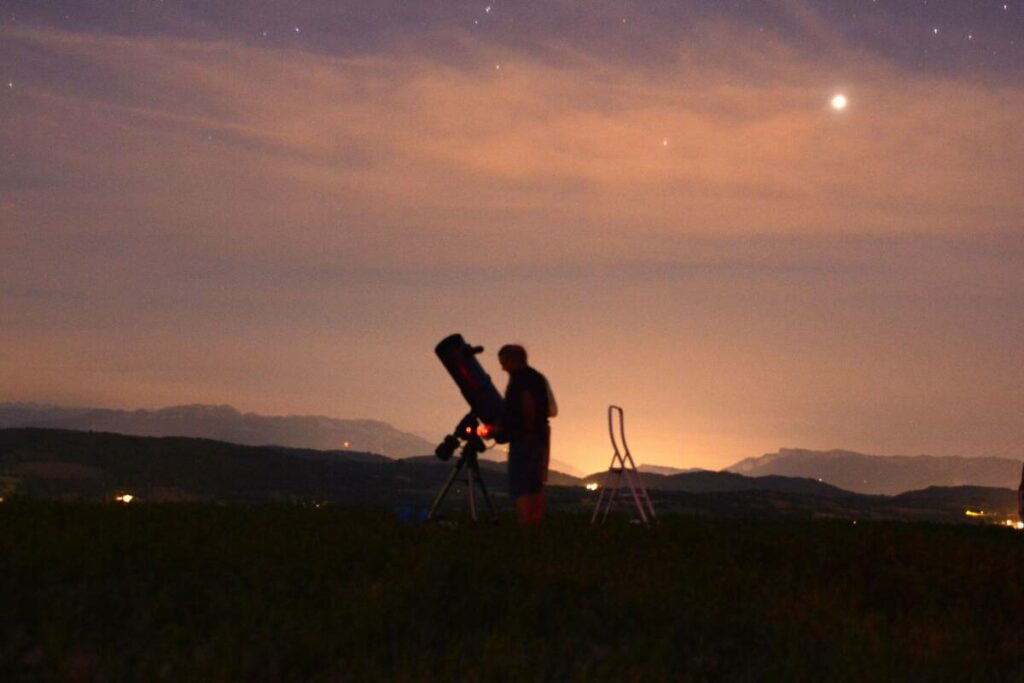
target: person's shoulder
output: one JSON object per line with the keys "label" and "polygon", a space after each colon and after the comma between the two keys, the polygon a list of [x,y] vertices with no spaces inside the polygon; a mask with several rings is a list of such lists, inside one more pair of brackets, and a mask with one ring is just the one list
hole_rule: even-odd
{"label": "person's shoulder", "polygon": [[547,384],[547,380],[545,376],[534,368],[529,366],[525,369],[524,378],[532,385],[543,386]]}

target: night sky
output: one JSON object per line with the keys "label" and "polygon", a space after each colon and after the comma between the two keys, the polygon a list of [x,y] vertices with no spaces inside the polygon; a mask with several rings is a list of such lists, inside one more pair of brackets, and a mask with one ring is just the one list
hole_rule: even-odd
{"label": "night sky", "polygon": [[129,408],[203,402],[263,413],[382,419],[435,440],[452,428],[466,407],[432,351],[436,342],[455,330],[488,349],[483,361],[501,390],[506,381],[493,354],[502,343],[521,342],[552,385],[563,413],[554,421],[554,457],[589,471],[608,465],[604,407],[624,405],[634,454],[640,462],[715,468],[785,446],[931,455],[1024,455],[1005,446],[1024,434],[1024,2],[894,0],[629,2],[269,2],[31,1],[0,4],[0,399]]}

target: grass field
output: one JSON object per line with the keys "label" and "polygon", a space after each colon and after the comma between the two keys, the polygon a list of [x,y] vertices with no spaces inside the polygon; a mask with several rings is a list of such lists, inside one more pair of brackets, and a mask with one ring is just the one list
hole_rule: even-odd
{"label": "grass field", "polygon": [[298,506],[106,505],[10,502],[0,505],[0,680],[978,680],[1024,680],[1024,534],[1003,528],[887,523],[722,520],[676,516],[651,531],[621,523],[594,530],[582,516],[555,516],[545,528],[524,532],[505,520],[496,525],[402,525],[390,514]]}

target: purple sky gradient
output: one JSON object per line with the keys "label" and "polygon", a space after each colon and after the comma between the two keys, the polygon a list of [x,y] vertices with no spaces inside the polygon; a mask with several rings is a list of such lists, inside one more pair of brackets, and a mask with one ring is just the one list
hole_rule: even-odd
{"label": "purple sky gradient", "polygon": [[[1024,2],[890,2],[490,3],[292,3],[168,2],[0,3],[0,398],[132,408],[207,401],[259,412],[378,418],[437,439],[459,419],[465,406],[431,349],[454,330],[489,349],[484,364],[505,387],[493,352],[505,342],[522,342],[559,397],[553,456],[588,471],[608,464],[603,411],[609,402],[626,407],[631,446],[640,462],[715,468],[783,446],[852,448],[868,452],[982,455],[1024,432],[1024,192]],[[842,113],[828,106],[837,91],[850,99]]]}

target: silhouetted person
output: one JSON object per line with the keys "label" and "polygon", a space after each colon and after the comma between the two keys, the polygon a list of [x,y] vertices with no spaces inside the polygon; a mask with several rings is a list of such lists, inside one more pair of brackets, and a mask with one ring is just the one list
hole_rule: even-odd
{"label": "silhouetted person", "polygon": [[1024,468],[1022,468],[1022,476],[1020,484],[1018,490],[1018,517],[1020,521],[1024,521]]}
{"label": "silhouetted person", "polygon": [[557,416],[557,408],[546,377],[528,365],[526,350],[520,345],[506,345],[499,350],[498,355],[502,369],[509,373],[509,380],[504,399],[502,423],[495,429],[509,441],[508,471],[510,495],[514,498],[519,524],[536,525],[543,520],[545,509],[544,486],[546,482],[550,452],[550,428],[547,418]]}

